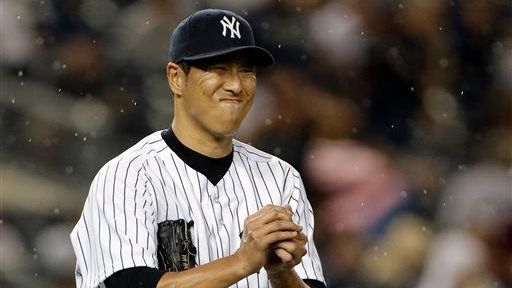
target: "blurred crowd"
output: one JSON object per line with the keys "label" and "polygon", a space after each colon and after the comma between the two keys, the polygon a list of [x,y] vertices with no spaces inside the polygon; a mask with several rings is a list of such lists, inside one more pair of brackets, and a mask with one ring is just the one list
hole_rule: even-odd
{"label": "blurred crowd", "polygon": [[165,78],[169,33],[187,14],[206,7],[228,8],[244,16],[254,27],[257,42],[272,51],[277,63],[272,67],[258,71],[258,88],[254,106],[236,137],[289,162],[302,173],[316,216],[315,238],[329,287],[512,288],[512,4],[511,0],[263,0],[259,1],[211,0],[186,1],[156,0],[0,0],[1,73],[0,122],[1,136],[0,287],[74,287],[73,269],[76,262],[67,235],[77,220],[94,174],[105,162],[153,131],[168,128],[172,119],[172,98]]}

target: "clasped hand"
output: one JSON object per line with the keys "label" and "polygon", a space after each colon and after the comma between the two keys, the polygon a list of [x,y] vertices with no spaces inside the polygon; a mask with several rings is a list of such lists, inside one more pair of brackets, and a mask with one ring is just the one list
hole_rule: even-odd
{"label": "clasped hand", "polygon": [[236,253],[245,260],[249,273],[254,273],[264,267],[269,275],[291,269],[296,265],[301,262],[301,258],[306,254],[306,250],[307,236],[302,233],[302,227],[292,221],[292,211],[289,205],[285,206],[267,205],[255,213],[247,217],[244,222],[244,230],[240,247]]}

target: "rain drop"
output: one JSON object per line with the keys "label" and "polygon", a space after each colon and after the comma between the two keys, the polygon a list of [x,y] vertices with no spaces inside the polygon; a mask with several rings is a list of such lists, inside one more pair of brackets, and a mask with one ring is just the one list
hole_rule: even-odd
{"label": "rain drop", "polygon": [[272,121],[270,119],[266,119],[264,123],[267,125],[267,126],[272,124]]}
{"label": "rain drop", "polygon": [[146,20],[145,24],[149,24],[149,20]]}
{"label": "rain drop", "polygon": [[65,169],[66,174],[71,174],[75,171],[74,170],[72,166],[67,166]]}
{"label": "rain drop", "polygon": [[23,75],[23,71],[22,70],[18,71],[18,75],[17,73],[18,77],[22,77]]}
{"label": "rain drop", "polygon": [[445,58],[443,58],[439,60],[439,64],[441,68],[447,68],[449,65],[449,61]]}
{"label": "rain drop", "polygon": [[83,137],[83,138],[84,143],[87,139],[87,137]]}
{"label": "rain drop", "polygon": [[59,70],[57,69],[61,68],[61,64],[59,60],[56,60],[52,62],[52,69],[55,70]]}
{"label": "rain drop", "polygon": [[19,15],[17,15],[17,21],[20,21],[21,20],[21,16]]}
{"label": "rain drop", "polygon": [[47,138],[46,137],[43,141],[43,146],[45,147],[49,147],[53,144],[52,143],[51,139]]}
{"label": "rain drop", "polygon": [[38,37],[37,39],[36,37],[35,43],[40,46],[40,45],[44,44],[44,38],[40,37]]}

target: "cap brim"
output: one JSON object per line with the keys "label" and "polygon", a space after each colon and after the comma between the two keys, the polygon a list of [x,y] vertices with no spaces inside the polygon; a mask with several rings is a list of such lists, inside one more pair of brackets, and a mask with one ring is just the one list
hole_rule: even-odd
{"label": "cap brim", "polygon": [[242,53],[248,57],[255,66],[264,67],[270,66],[275,62],[271,54],[266,50],[260,47],[256,46],[240,46],[238,47],[234,47],[200,54],[188,57],[184,57],[180,60],[185,61],[192,61],[203,60],[217,57],[226,55],[232,53],[238,52]]}

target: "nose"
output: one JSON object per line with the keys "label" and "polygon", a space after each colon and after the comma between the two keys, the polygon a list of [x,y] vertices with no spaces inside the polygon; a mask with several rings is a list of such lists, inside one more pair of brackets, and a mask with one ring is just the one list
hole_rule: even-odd
{"label": "nose", "polygon": [[241,93],[242,91],[242,81],[238,71],[233,71],[234,69],[230,72],[232,73],[227,73],[224,85],[224,89],[227,91],[231,92],[233,95],[237,95]]}

